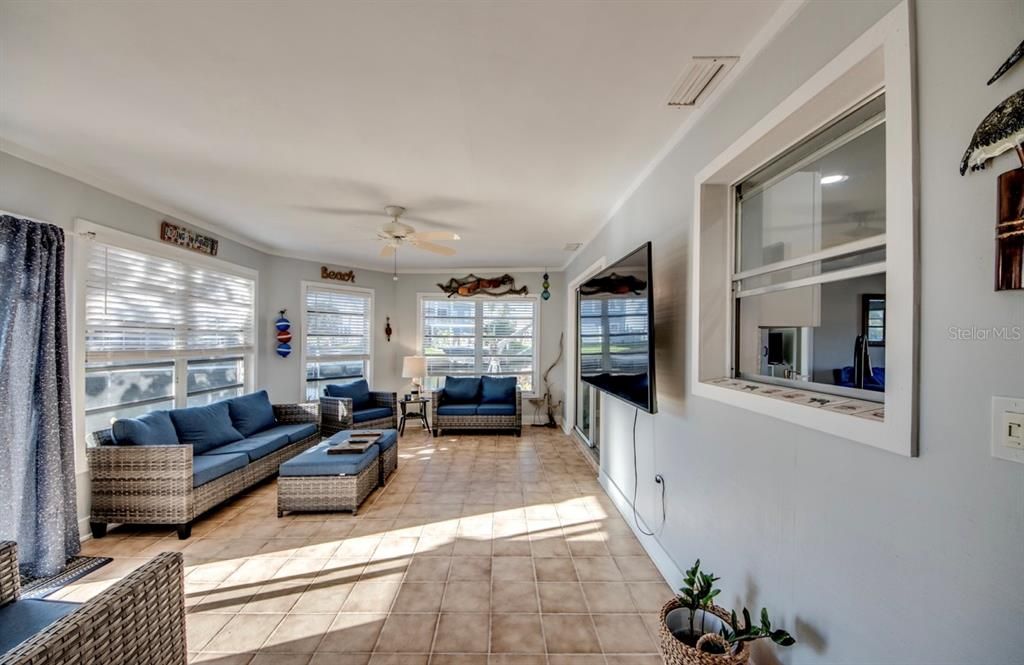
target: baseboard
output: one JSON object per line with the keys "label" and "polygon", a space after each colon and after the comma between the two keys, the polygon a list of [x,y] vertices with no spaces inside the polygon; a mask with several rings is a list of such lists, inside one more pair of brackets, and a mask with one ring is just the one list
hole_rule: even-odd
{"label": "baseboard", "polygon": [[80,537],[80,542],[84,542],[92,538],[90,525],[90,521],[88,517],[78,519],[78,526]]}
{"label": "baseboard", "polygon": [[655,536],[648,536],[641,532],[634,520],[632,505],[630,501],[610,477],[602,469],[599,474],[599,482],[620,513],[632,530],[666,582],[674,589],[678,588],[685,576]]}

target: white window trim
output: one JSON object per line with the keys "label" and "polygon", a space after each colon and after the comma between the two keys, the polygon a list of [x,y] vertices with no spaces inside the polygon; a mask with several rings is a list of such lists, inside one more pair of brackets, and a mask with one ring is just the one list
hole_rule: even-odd
{"label": "white window trim", "polygon": [[[159,241],[115,229],[81,218],[75,218],[73,226],[73,283],[69,305],[72,315],[69,327],[73,358],[72,385],[72,402],[75,407],[75,439],[82,442],[80,447],[84,451],[89,433],[85,431],[85,394],[86,336],[85,315],[87,271],[89,243],[93,241],[239,276],[253,281],[253,343],[250,351],[225,349],[225,355],[241,355],[244,359],[244,392],[251,392],[258,383],[259,319],[259,271]],[[175,404],[187,405],[187,366],[183,366],[189,353],[182,353],[175,363]],[[117,357],[129,362],[156,360],[152,355],[142,352],[138,354],[127,354]]]}
{"label": "white window trim", "polygon": [[[737,140],[696,175],[691,251],[690,330],[692,340],[689,369],[692,391],[696,395],[906,456],[917,456],[918,313],[919,309],[917,243],[918,178],[914,85],[913,24],[908,0],[904,0]],[[887,337],[885,420],[880,421],[838,413],[717,386],[700,380],[731,376],[732,344],[724,343],[724,353],[719,353],[713,336],[733,335],[733,314],[729,306],[731,269],[724,270],[721,281],[701,285],[702,255],[706,255],[710,266],[723,261],[730,267],[735,214],[731,188],[752,172],[881,89],[886,93]],[[725,241],[710,239],[702,248],[702,230],[724,222],[728,234]],[[702,295],[708,305],[707,318],[701,316]]]}
{"label": "white window trim", "polygon": [[[541,314],[540,297],[534,293],[520,296],[508,297],[512,300],[532,300],[534,312],[534,339],[532,359],[533,369],[532,391],[522,393],[523,398],[534,398],[542,395],[540,361],[542,341],[541,328]],[[423,355],[423,301],[427,299],[434,300],[443,299],[445,295],[432,292],[419,292],[417,296],[417,342],[416,347],[418,355]],[[475,301],[480,300],[501,301],[500,297],[480,295],[465,297],[457,297],[461,301]]]}
{"label": "white window trim", "polygon": [[375,289],[371,288],[339,285],[316,281],[303,280],[300,285],[301,320],[298,335],[293,334],[293,340],[300,339],[300,401],[306,401],[306,370],[307,360],[305,332],[307,325],[307,316],[306,303],[307,293],[310,288],[320,289],[369,297],[368,318],[368,351],[366,360],[367,366],[365,378],[372,391],[374,387],[374,339],[375,325],[374,321],[375,309]]}
{"label": "white window trim", "polygon": [[576,388],[579,377],[577,371],[578,325],[578,313],[577,290],[581,285],[607,266],[607,258],[602,256],[585,269],[582,273],[569,283],[566,292],[566,313],[567,331],[565,349],[566,366],[565,371],[565,413],[563,423],[563,431],[567,434],[573,431],[575,425],[576,405]]}

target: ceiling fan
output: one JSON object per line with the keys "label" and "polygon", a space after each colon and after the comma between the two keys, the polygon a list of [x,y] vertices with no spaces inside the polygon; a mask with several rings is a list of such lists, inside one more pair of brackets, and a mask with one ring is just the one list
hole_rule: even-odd
{"label": "ceiling fan", "polygon": [[386,257],[394,256],[400,246],[406,245],[437,254],[447,256],[452,256],[457,252],[454,248],[432,242],[438,240],[460,240],[460,235],[447,231],[435,231],[417,232],[414,227],[398,220],[407,211],[403,206],[390,205],[385,207],[385,212],[393,220],[382,225],[377,233],[377,238],[385,242],[379,256]]}

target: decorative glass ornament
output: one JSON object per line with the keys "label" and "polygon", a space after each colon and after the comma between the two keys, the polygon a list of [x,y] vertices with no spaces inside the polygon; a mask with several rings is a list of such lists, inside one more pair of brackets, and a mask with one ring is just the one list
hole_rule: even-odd
{"label": "decorative glass ornament", "polygon": [[286,310],[281,309],[279,318],[275,321],[276,335],[276,340],[278,344],[276,351],[280,357],[285,358],[291,353],[292,349],[289,342],[293,339],[290,330],[290,322],[285,316]]}
{"label": "decorative glass ornament", "polygon": [[541,296],[543,300],[549,300],[551,295],[549,290],[550,284],[549,279],[549,275],[546,271],[543,275],[543,280],[542,284],[543,290]]}

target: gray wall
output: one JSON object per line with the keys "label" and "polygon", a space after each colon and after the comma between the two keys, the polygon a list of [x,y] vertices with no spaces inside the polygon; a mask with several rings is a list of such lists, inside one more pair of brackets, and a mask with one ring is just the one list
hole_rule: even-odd
{"label": "gray wall", "polygon": [[[266,388],[275,402],[299,401],[304,394],[301,365],[301,281],[320,282],[320,264],[267,254],[234,241],[220,238],[218,258],[259,271],[258,317],[259,347],[256,356],[257,387]],[[0,209],[59,225],[67,231],[69,245],[79,240],[71,232],[77,217],[146,238],[157,239],[161,222],[175,218],[0,151]],[[402,356],[413,354],[417,341],[417,292],[440,292],[435,283],[446,280],[450,275],[402,274],[396,283],[390,274],[356,269],[355,286],[374,289],[374,387],[402,391],[409,383],[400,377]],[[562,273],[551,272],[552,300],[541,303],[540,355],[542,371],[557,355],[558,337],[565,325],[565,306],[559,299],[565,287]],[[284,307],[294,324],[293,353],[285,360],[276,355],[273,322]],[[85,465],[84,442],[77,442],[79,517],[88,516],[89,477]],[[515,273],[516,284],[529,286],[531,293],[540,293],[542,279],[540,273]],[[559,399],[564,393],[564,373],[552,372],[553,389]],[[394,334],[390,343],[384,334],[385,317],[390,315]],[[68,251],[68,285],[73,288],[72,251]],[[454,271],[461,277],[466,271]]]}
{"label": "gray wall", "polygon": [[[686,366],[689,232],[695,174],[893,6],[894,2],[809,2],[566,269],[567,282],[602,255],[612,261],[647,239],[654,243],[659,414],[640,416],[637,433],[640,481],[638,507],[649,525],[659,524],[660,504],[654,473],[666,477],[667,519],[654,538],[643,539],[651,551],[664,550],[681,569],[698,557],[722,578],[722,605],[768,606],[779,623],[794,632],[800,644],[788,650],[759,645],[757,662],[831,663],[1019,663],[1024,652],[1024,466],[993,459],[989,452],[991,395],[1024,396],[1024,341],[953,341],[949,327],[1024,326],[1024,295],[992,290],[996,174],[1019,165],[1005,155],[989,171],[960,178],[956,165],[977,124],[1001,99],[1024,86],[1024,64],[989,89],[984,82],[1022,39],[1024,7],[1020,2],[919,2],[917,6],[921,217],[921,323],[920,458],[909,459],[690,395]],[[629,499],[633,490],[631,431],[633,412],[617,400],[603,399],[602,471]]]}

